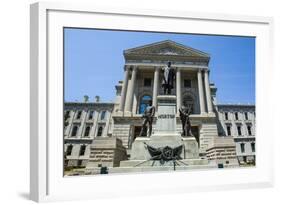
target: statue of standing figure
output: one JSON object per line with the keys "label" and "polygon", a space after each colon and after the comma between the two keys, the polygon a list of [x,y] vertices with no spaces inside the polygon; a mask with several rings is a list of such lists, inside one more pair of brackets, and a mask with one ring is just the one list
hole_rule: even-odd
{"label": "statue of standing figure", "polygon": [[191,126],[190,117],[189,117],[191,112],[191,108],[190,107],[188,108],[184,106],[182,106],[179,110],[181,122],[182,122],[182,136],[194,136],[191,131]]}
{"label": "statue of standing figure", "polygon": [[164,76],[162,84],[162,86],[164,89],[164,94],[171,94],[171,89],[173,89],[173,85],[174,77],[175,76],[173,68],[171,68],[171,62],[169,61],[165,67],[161,69],[164,71]]}
{"label": "statue of standing figure", "polygon": [[[151,136],[152,130],[152,126],[153,120],[155,113],[155,108],[156,107],[152,106],[152,100],[149,101],[149,106],[147,106],[142,116],[143,120],[144,119],[142,123],[142,127],[140,132],[140,136],[147,136],[147,132],[145,132],[147,127],[148,127],[148,129],[149,137]],[[147,125],[148,123],[148,126]]]}

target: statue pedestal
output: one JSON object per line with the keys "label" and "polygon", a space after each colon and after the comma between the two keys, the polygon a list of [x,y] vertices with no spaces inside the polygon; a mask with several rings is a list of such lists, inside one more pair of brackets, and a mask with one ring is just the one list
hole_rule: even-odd
{"label": "statue pedestal", "polygon": [[180,166],[182,170],[182,167],[190,168],[190,166],[208,166],[208,161],[200,159],[199,156],[198,143],[194,137],[181,137],[181,134],[176,132],[176,96],[168,95],[162,95],[157,97],[158,103],[158,108],[156,126],[156,130],[151,137],[137,137],[132,145],[130,160],[121,161],[120,168],[133,168],[133,170],[142,170],[147,168],[151,169],[151,167],[159,167],[154,169],[160,171],[162,166],[167,168],[165,169],[169,169],[174,166],[173,160],[167,161],[161,164],[159,160],[150,160],[151,158],[150,154],[147,148],[147,144],[148,145],[154,148],[162,148],[168,146],[172,148],[175,148],[183,145],[180,155],[180,159],[176,166]]}
{"label": "statue pedestal", "polygon": [[198,159],[199,157],[199,152],[197,140],[196,141],[195,137],[186,137],[182,138],[182,139],[184,146],[184,159]]}

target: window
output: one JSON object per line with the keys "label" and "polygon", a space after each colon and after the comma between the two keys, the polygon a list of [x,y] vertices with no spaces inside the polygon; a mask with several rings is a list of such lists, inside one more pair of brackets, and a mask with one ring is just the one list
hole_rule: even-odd
{"label": "window", "polygon": [[86,146],[87,145],[82,145],[80,148],[79,156],[83,156],[85,154]]}
{"label": "window", "polygon": [[252,134],[251,130],[251,126],[249,125],[247,126],[248,134],[249,135],[251,136]]}
{"label": "window", "polygon": [[67,156],[71,155],[73,147],[73,145],[69,145],[67,148],[66,153]]}
{"label": "window", "polygon": [[82,111],[78,111],[76,117],[76,119],[80,119],[82,114]]}
{"label": "window", "polygon": [[231,126],[227,126],[227,135],[230,136],[231,136]]}
{"label": "window", "polygon": [[152,102],[152,100],[151,96],[147,95],[145,95],[141,98],[140,102],[139,111],[140,114],[144,113],[145,110],[148,105],[149,107],[151,100]]}
{"label": "window", "polygon": [[245,120],[248,120],[248,113],[246,111],[244,114],[245,116]]}
{"label": "window", "polygon": [[88,116],[88,120],[89,120],[93,119],[94,113],[94,111],[90,111]]}
{"label": "window", "polygon": [[239,116],[238,117],[238,112],[235,112],[235,120],[236,120],[240,119],[238,118]]}
{"label": "window", "polygon": [[241,136],[242,134],[241,130],[241,126],[239,125],[238,124],[237,129],[238,135]]}
{"label": "window", "polygon": [[191,80],[189,79],[185,79],[184,82],[184,87],[187,88],[191,88]]}
{"label": "window", "polygon": [[245,151],[245,144],[243,143],[240,144],[241,152],[242,153],[246,152]]}
{"label": "window", "polygon": [[191,114],[194,113],[194,102],[192,97],[187,95],[187,97],[186,95],[183,99],[183,105],[186,107],[191,109]]}
{"label": "window", "polygon": [[98,136],[102,136],[103,128],[101,125],[98,129],[97,137]]}
{"label": "window", "polygon": [[103,120],[105,119],[106,111],[102,111],[100,119]]}
{"label": "window", "polygon": [[82,164],[83,160],[78,160],[77,166],[82,166]]}
{"label": "window", "polygon": [[65,121],[64,124],[64,128],[66,128],[69,124],[69,122]]}
{"label": "window", "polygon": [[85,129],[84,136],[87,137],[89,136],[91,128],[92,127],[88,125]]}
{"label": "window", "polygon": [[251,143],[251,146],[252,152],[255,152],[255,143]]}
{"label": "window", "polygon": [[70,111],[68,111],[70,110],[66,111],[64,116],[64,120],[67,120],[70,116]]}
{"label": "window", "polygon": [[71,136],[73,137],[77,135],[78,129],[78,125],[74,125],[76,126],[73,126]]}
{"label": "window", "polygon": [[226,111],[224,114],[225,116],[225,120],[228,120],[228,113]]}
{"label": "window", "polygon": [[151,78],[144,78],[144,87],[151,87],[152,82],[151,84]]}

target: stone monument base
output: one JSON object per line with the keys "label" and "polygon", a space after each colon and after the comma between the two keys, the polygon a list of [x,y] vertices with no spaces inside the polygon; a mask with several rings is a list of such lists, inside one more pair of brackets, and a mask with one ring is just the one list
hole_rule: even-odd
{"label": "stone monument base", "polygon": [[[155,166],[151,166],[153,162],[154,161],[147,162],[147,164],[143,163],[147,166],[139,166],[133,167],[135,166],[128,167],[124,166],[120,167],[108,167],[108,174],[121,173],[136,173],[151,172],[155,172],[176,171],[182,171],[201,170],[212,169],[216,169],[218,168],[216,164],[208,164],[207,160],[187,160],[189,161],[184,160],[185,163],[189,163],[189,165],[185,165],[175,166],[171,165]],[[93,168],[85,171],[86,176],[87,175],[100,174],[100,168]],[[128,166],[139,163],[142,161],[137,161],[129,160],[126,162],[130,162],[132,164],[128,164]],[[125,160],[123,165],[127,164],[126,163]]]}

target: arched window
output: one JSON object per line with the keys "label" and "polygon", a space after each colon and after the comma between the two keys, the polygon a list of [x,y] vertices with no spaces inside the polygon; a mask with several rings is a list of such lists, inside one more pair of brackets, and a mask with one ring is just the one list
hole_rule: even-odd
{"label": "arched window", "polygon": [[191,108],[191,113],[194,113],[194,101],[192,97],[188,95],[186,95],[185,97],[184,95],[183,102],[182,104],[186,107],[189,108]]}
{"label": "arched window", "polygon": [[150,101],[152,100],[152,97],[148,95],[144,95],[140,100],[139,110],[139,114],[145,113],[144,112],[146,108],[146,107],[150,105]]}
{"label": "arched window", "polygon": [[98,129],[97,137],[98,136],[102,136],[103,128],[101,125]]}
{"label": "arched window", "polygon": [[75,125],[72,130],[71,136],[73,137],[77,135],[78,127],[78,125]]}
{"label": "arched window", "polygon": [[87,126],[85,130],[84,136],[87,137],[88,137],[90,132],[91,126]]}

